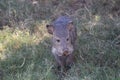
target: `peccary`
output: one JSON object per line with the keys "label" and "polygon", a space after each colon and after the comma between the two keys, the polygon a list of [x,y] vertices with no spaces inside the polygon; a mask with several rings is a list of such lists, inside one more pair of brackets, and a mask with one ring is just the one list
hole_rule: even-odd
{"label": "peccary", "polygon": [[62,16],[60,17],[53,22],[49,25],[46,25],[48,33],[51,34],[52,34],[52,53],[54,56],[59,67],[63,68],[61,69],[66,69],[66,68],[71,66],[72,63],[73,65],[74,59],[74,55],[73,53],[75,46],[77,34],[76,28],[73,24],[73,22],[71,18],[67,16]]}

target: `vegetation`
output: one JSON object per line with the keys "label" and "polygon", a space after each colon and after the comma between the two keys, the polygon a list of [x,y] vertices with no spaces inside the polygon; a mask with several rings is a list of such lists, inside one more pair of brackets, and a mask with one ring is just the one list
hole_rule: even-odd
{"label": "vegetation", "polygon": [[3,76],[3,80],[57,80],[59,79],[59,75],[55,73],[55,69],[53,68],[55,64],[55,62],[54,58],[51,54],[51,47],[50,38],[51,36],[47,33],[45,25],[49,23],[57,17],[61,15],[68,15],[73,18],[74,22],[74,23],[77,27],[78,34],[77,49],[74,54],[75,54],[75,59],[76,59],[75,63],[62,79],[63,80],[120,80],[120,5],[120,1],[118,0],[40,0],[36,1],[32,0],[0,0],[0,28],[3,30],[0,30],[0,78],[2,72]]}

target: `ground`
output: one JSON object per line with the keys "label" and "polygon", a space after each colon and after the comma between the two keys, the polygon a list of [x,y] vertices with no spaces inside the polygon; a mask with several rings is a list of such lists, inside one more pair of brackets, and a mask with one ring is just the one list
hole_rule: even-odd
{"label": "ground", "polygon": [[[87,2],[83,2],[87,0],[70,0],[62,1],[52,0],[52,2],[47,0],[45,0],[46,2],[40,0],[38,4],[34,5],[30,2],[26,0],[18,0],[18,2],[15,0],[11,0],[10,4],[9,2],[9,7],[4,5],[8,4],[5,0],[1,0],[0,4],[1,4],[1,9],[4,14],[9,10],[14,11],[15,15],[9,17],[9,23],[15,24],[11,26],[13,26],[14,27],[9,27],[9,25],[4,25],[4,29],[0,31],[0,78],[3,77],[3,80],[57,80],[60,78],[59,75],[55,74],[55,69],[53,68],[55,64],[55,60],[52,54],[51,53],[51,43],[50,41],[51,35],[48,34],[45,26],[53,20],[60,15],[64,15],[66,14],[73,18],[74,24],[77,28],[77,35],[78,33],[77,42],[77,48],[75,52],[74,51],[75,57],[75,62],[71,69],[67,71],[66,76],[63,77],[62,80],[120,80],[120,27],[119,8],[117,0],[115,1],[110,0],[110,2],[106,0],[100,1],[102,0],[95,1],[97,0],[90,0]],[[44,2],[47,6],[43,5],[38,5]],[[27,4],[20,7],[19,7],[22,3]],[[0,18],[4,19],[2,16]],[[17,17],[19,19],[16,21]],[[6,14],[8,17],[7,12]],[[5,12],[3,11],[6,10]],[[10,15],[12,14],[11,12]],[[32,14],[32,19],[31,17]]]}

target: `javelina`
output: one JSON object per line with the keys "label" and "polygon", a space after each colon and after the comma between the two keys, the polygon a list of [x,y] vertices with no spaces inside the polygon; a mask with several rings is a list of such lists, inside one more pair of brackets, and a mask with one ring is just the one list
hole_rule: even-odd
{"label": "javelina", "polygon": [[56,60],[56,61],[61,68],[64,69],[65,69],[70,66],[73,62],[74,55],[73,53],[75,45],[77,35],[76,28],[73,24],[73,21],[67,16],[62,16],[60,17],[53,22],[52,24],[48,25],[46,25],[48,33],[51,34],[52,34],[52,53],[54,56]]}

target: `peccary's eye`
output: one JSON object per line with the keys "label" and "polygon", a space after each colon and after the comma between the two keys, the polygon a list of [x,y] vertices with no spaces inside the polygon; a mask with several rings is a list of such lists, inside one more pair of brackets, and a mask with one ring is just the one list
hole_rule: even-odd
{"label": "peccary's eye", "polygon": [[66,41],[69,41],[69,38],[67,38]]}
{"label": "peccary's eye", "polygon": [[59,44],[60,40],[59,39],[56,40]]}

